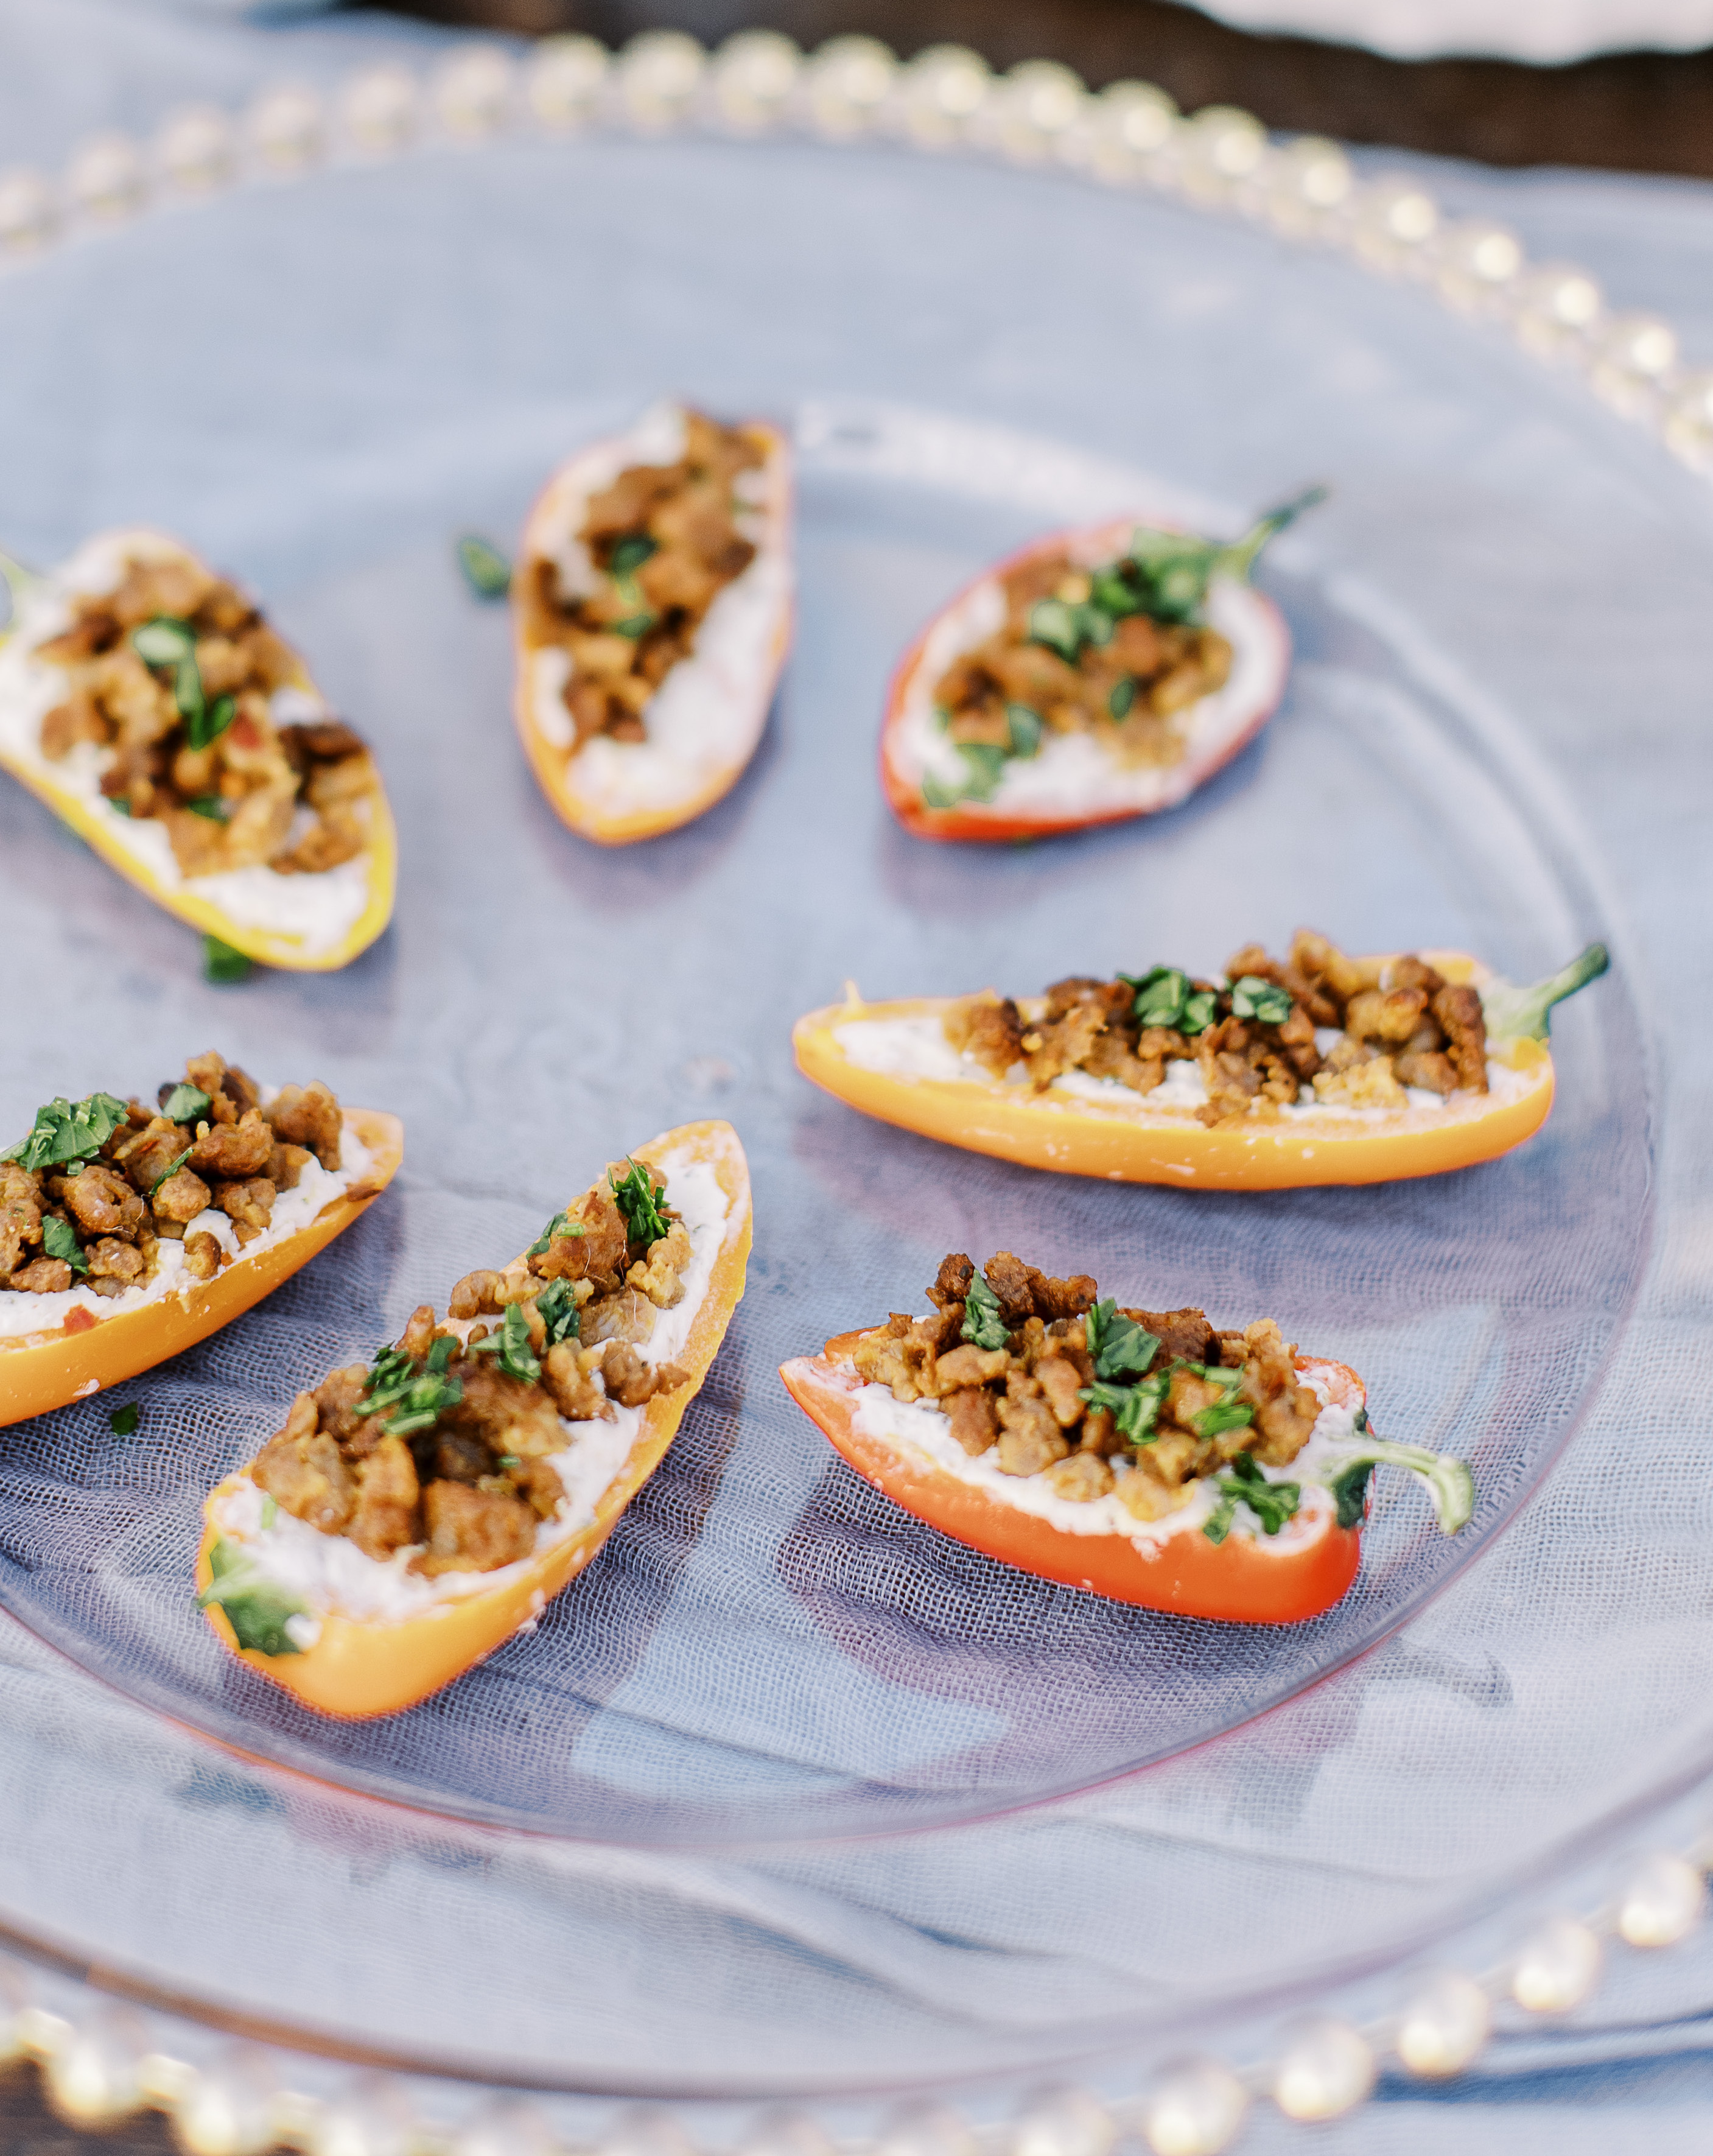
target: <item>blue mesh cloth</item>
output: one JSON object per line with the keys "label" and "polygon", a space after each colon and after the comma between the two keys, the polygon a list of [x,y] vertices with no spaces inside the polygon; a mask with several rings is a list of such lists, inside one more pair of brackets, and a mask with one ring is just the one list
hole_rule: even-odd
{"label": "blue mesh cloth", "polygon": [[[138,903],[16,787],[0,792],[8,957],[0,1119],[20,1128],[45,1093],[148,1086],[202,1046],[403,1115],[410,1150],[395,1190],[301,1279],[201,1350],[137,1382],[138,1434],[116,1441],[101,1401],[8,1432],[0,1452],[0,1598],[33,1631],[4,1634],[0,1909],[17,1930],[275,2025],[336,2030],[387,2054],[583,2087],[835,2092],[1135,2068],[1183,2042],[1259,2043],[1276,2016],[1327,1993],[1373,2005],[1413,1957],[1498,1952],[1519,1911],[1601,1892],[1603,1852],[1628,1847],[1707,1748],[1705,1348],[1704,875],[1690,838],[1705,791],[1707,495],[1639,434],[1424,295],[1172,206],[880,149],[598,141],[433,152],[233,197],[77,244],[0,285],[0,419],[8,547],[49,560],[102,523],[157,521],[254,584],[382,757],[403,837],[399,916],[387,938],[342,975],[205,986],[187,932]],[[756,1175],[751,1294],[673,1455],[582,1584],[480,1672],[413,1714],[352,1730],[295,1712],[220,1656],[185,1600],[200,1491],[272,1430],[295,1386],[367,1348],[470,1265],[507,1256],[602,1159],[670,1122],[716,1111],[740,1127]],[[1148,1300],[1255,1316],[1363,1370],[1386,1431],[1471,1455],[1483,1508],[1462,1543],[1439,1539],[1413,1492],[1388,1489],[1347,1603],[1283,1637],[1166,1622],[1032,1585],[904,1522],[845,1471],[778,1389],[777,1361],[921,1294],[944,1250],[1007,1246]],[[869,994],[930,993],[1180,957],[1198,968],[1308,920],[1357,947],[1459,944],[1526,978],[1604,933],[1616,973],[1561,1018],[1555,1119],[1529,1150],[1470,1175],[1376,1191],[1211,1199],[1031,1177],[859,1121],[794,1075],[788,1023],[854,974]],[[895,830],[872,776],[879,700],[900,644],[982,561],[1043,527],[1151,500],[1220,526],[1316,477],[1336,498],[1268,569],[1299,654],[1289,705],[1258,746],[1173,818],[1027,853],[936,849]],[[664,388],[788,419],[800,444],[802,625],[787,688],[755,767],[730,800],[683,834],[618,855],[588,850],[554,822],[514,747],[505,624],[461,589],[449,545],[467,527],[508,537],[548,465]],[[65,2],[64,29],[0,3],[37,57],[33,81],[0,87],[9,140],[46,157],[83,126],[392,49],[373,23],[263,34]],[[1508,2042],[1458,2118],[1515,2146],[1508,2087],[1556,2121],[1573,2087],[1669,2107],[1697,2083],[1598,2063],[1697,2042],[1708,1965],[1690,1952],[1625,1974],[1569,2035]],[[1666,306],[1695,194],[1452,179],[1574,243],[1577,203],[1629,204]],[[1431,2107],[1401,2099],[1355,2129],[1419,2147]]]}

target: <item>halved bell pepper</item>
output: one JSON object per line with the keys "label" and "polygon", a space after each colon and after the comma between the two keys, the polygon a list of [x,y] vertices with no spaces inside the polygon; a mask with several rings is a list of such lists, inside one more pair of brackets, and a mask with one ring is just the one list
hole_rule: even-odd
{"label": "halved bell pepper", "polygon": [[761,455],[755,501],[739,505],[756,551],[747,565],[717,592],[706,614],[693,624],[691,649],[667,665],[622,738],[603,731],[582,740],[566,699],[581,678],[567,645],[564,605],[599,586],[620,608],[611,634],[648,660],[647,639],[673,631],[669,605],[652,600],[636,572],[674,543],[650,534],[649,490],[635,491],[636,529],[618,540],[614,569],[597,568],[578,538],[592,500],[634,470],[670,472],[684,456],[689,415],[681,406],[654,408],[625,434],[589,444],[557,470],[529,512],[511,583],[515,654],[515,717],[526,753],[548,801],[569,828],[602,844],[626,844],[681,827],[710,808],[735,785],[758,747],[792,639],[793,606],[791,550],[792,480],[788,442],[778,429],[757,418],[734,428]]}
{"label": "halved bell pepper", "polygon": [[[882,787],[898,820],[915,836],[1007,842],[1054,835],[1176,807],[1239,752],[1270,716],[1285,691],[1290,638],[1279,610],[1248,583],[1254,561],[1266,541],[1323,495],[1318,488],[1261,519],[1244,539],[1229,547],[1127,518],[1033,542],[969,584],[938,613],[905,654],[888,690],[880,749]],[[973,664],[982,689],[978,713],[951,713],[940,700],[944,683]],[[998,675],[985,671],[980,649],[1025,605],[1023,635]],[[1101,675],[1093,723],[1079,725],[1066,696],[1078,686],[1067,668]],[[1069,562],[1071,572],[1035,591]]]}
{"label": "halved bell pepper", "polygon": [[1385,1182],[1439,1173],[1495,1158],[1523,1142],[1545,1122],[1554,1097],[1554,1068],[1547,1044],[1551,1007],[1607,968],[1605,948],[1595,944],[1559,973],[1530,988],[1515,988],[1468,954],[1438,950],[1420,954],[1449,982],[1480,990],[1487,1026],[1487,1055],[1521,1081],[1500,1098],[1465,1092],[1444,1106],[1352,1114],[1304,1106],[1286,1118],[1207,1128],[1191,1107],[1151,1106],[1149,1094],[1095,1098],[997,1079],[974,1067],[953,1079],[864,1066],[853,1029],[869,1021],[936,1020],[964,999],[939,997],[868,1004],[851,985],[845,1002],[808,1013],[792,1029],[798,1067],[816,1084],[864,1114],[955,1146],[1048,1171],[1189,1188],[1250,1190]]}
{"label": "halved bell pepper", "polygon": [[44,1414],[121,1383],[196,1344],[246,1312],[299,1270],[362,1214],[392,1180],[403,1157],[403,1126],[391,1114],[360,1108],[343,1110],[343,1127],[363,1145],[372,1164],[362,1181],[328,1204],[309,1224],[274,1244],[237,1255],[207,1281],[192,1281],[158,1300],[105,1317],[74,1306],[66,1323],[53,1332],[0,1337],[0,1426]]}
{"label": "halved bell pepper", "polygon": [[[191,550],[156,531],[136,530],[99,533],[57,572],[39,577],[0,556],[0,570],[11,590],[12,617],[0,637],[0,762],[120,873],[168,912],[255,962],[287,970],[333,970],[345,966],[375,941],[392,918],[397,875],[397,841],[390,807],[377,773],[367,794],[361,879],[343,878],[336,906],[326,906],[318,878],[341,871],[282,873],[262,865],[193,876],[181,870],[162,827],[151,817],[134,820],[97,789],[73,758],[52,759],[42,752],[41,722],[47,711],[66,698],[64,670],[33,654],[66,627],[74,602],[102,596],[130,562],[182,563],[207,573]],[[203,696],[186,624],[171,622],[190,659],[189,675],[180,672],[181,709],[190,696],[198,714],[206,707],[218,733],[218,706],[233,699]],[[302,716],[327,709],[301,659],[295,654],[287,688],[304,699]],[[223,883],[233,875],[266,880],[239,902]],[[208,814],[221,814],[219,798],[209,795]],[[163,648],[155,663],[170,669],[172,655]]]}
{"label": "halved bell pepper", "polygon": [[[243,1554],[223,1539],[213,1517],[221,1496],[249,1478],[247,1468],[219,1486],[204,1505],[207,1523],[197,1562],[196,1583],[207,1619],[221,1640],[253,1668],[317,1711],[339,1717],[362,1718],[396,1712],[428,1697],[490,1654],[531,1620],[597,1556],[631,1499],[658,1468],[715,1358],[744,1289],[753,1226],[748,1168],[737,1133],[723,1122],[704,1122],[676,1127],[637,1149],[633,1159],[664,1172],[702,1163],[711,1168],[726,1207],[706,1289],[691,1319],[687,1340],[672,1356],[689,1382],[649,1399],[626,1456],[597,1502],[590,1522],[506,1570],[494,1587],[441,1602],[426,1613],[392,1620],[319,1612],[313,1643],[299,1647],[282,1635],[275,1652],[242,1645],[219,1595],[269,1590],[265,1578],[249,1583]],[[566,1232],[560,1215],[547,1233]]]}

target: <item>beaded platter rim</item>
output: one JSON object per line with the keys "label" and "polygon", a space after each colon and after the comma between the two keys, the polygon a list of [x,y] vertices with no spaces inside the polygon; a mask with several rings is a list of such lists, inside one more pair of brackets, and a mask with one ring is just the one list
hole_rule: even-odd
{"label": "beaded platter rim", "polygon": [[[428,146],[471,146],[519,126],[552,136],[612,128],[648,137],[696,127],[739,141],[795,131],[832,144],[882,139],[1074,174],[1251,221],[1292,242],[1344,251],[1370,273],[1416,282],[1453,311],[1500,331],[1654,437],[1690,471],[1713,480],[1713,372],[1685,368],[1673,327],[1656,314],[1610,311],[1596,280],[1572,262],[1530,264],[1515,234],[1490,219],[1446,220],[1428,190],[1410,177],[1360,177],[1341,146],[1321,136],[1274,142],[1252,115],[1223,105],[1186,117],[1153,85],[1121,81],[1095,95],[1058,63],[1027,61],[999,76],[964,48],[936,46],[905,64],[875,39],[840,37],[808,57],[777,33],[751,30],[710,52],[683,33],[647,32],[616,54],[585,36],[544,38],[526,59],[482,39],[458,39],[426,74],[395,61],[362,67],[321,93],[290,83],[263,90],[238,121],[210,104],[172,113],[148,145],[110,132],[83,143],[60,175],[0,171],[0,275],[14,274],[86,234],[114,229],[155,204],[187,203],[243,182],[280,182],[333,162],[367,163]],[[1310,2019],[1236,2057],[1180,2056],[1130,2074],[1135,2092],[1102,2101],[1077,2086],[1030,2091],[1012,2114],[974,2126],[957,2110],[917,2103],[859,2133],[830,2134],[806,2113],[771,2112],[737,2128],[733,2156],[1106,2156],[1121,2135],[1137,2138],[1157,2156],[1218,2156],[1258,2100],[1304,2123],[1335,2119],[1361,2105],[1382,2072],[1442,2083],[1475,2063],[1494,2032],[1495,2008],[1536,2021],[1581,2006],[1596,1994],[1610,1944],[1644,1953],[1688,1938],[1704,1914],[1713,1826],[1699,1821],[1618,1868],[1617,1888],[1527,1924],[1473,1974],[1423,1964],[1388,2012]],[[246,2042],[199,2063],[177,2055],[121,1996],[218,2034],[233,2031],[235,2019],[79,1964],[49,1944],[0,1928],[17,1959],[0,1962],[0,2061],[33,2060],[55,2109],[72,2125],[99,2128],[148,2107],[165,2113],[186,2156],[252,2156],[280,2145],[331,2156],[695,2156],[696,2143],[668,2110],[623,2111],[597,2137],[564,2136],[532,2107],[491,2099],[455,2125],[422,2117],[398,2082],[370,2075],[323,2097],[290,2087],[287,2067],[254,2041],[455,2081],[459,2071],[315,2041],[305,2032],[245,2024]],[[1658,1813],[1702,1780],[1700,1768],[1637,1809]],[[1575,1860],[1568,1848],[1536,1868],[1536,1891]],[[51,2005],[40,1979],[55,1968],[73,1982]],[[1614,1830],[1610,1818],[1577,1838],[1582,1851]]]}

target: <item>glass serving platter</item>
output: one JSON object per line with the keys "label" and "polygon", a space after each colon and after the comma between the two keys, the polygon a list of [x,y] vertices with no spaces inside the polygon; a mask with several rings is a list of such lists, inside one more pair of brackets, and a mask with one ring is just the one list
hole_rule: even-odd
{"label": "glass serving platter", "polygon": [[[734,1851],[973,1823],[1187,1757],[1363,1656],[1482,1558],[1571,1442],[1622,1345],[1654,1229],[1650,1026],[1601,839],[1567,788],[1562,755],[1592,697],[1551,638],[1557,609],[1619,605],[1612,577],[1682,560],[1681,480],[1570,388],[1406,290],[1179,207],[880,150],[603,141],[503,144],[257,189],[68,250],[5,286],[0,416],[8,544],[48,561],[104,523],[156,521],[253,585],[382,760],[401,831],[400,904],[389,936],[343,973],[203,984],[187,932],[143,905],[16,786],[0,790],[0,870],[13,931],[16,1024],[0,1044],[0,1103],[18,1127],[48,1092],[145,1089],[208,1045],[271,1080],[314,1076],[405,1120],[406,1165],[389,1195],[303,1275],[207,1345],[122,1389],[7,1432],[0,1450],[0,1603],[49,1646],[180,1730],[344,1797],[571,1845]],[[673,1450],[587,1576],[480,1669],[406,1715],[346,1725],[301,1711],[219,1650],[190,1600],[202,1494],[278,1427],[294,1391],[374,1348],[471,1265],[503,1262],[607,1159],[674,1122],[716,1113],[738,1127],[756,1174],[756,1244],[746,1300]],[[1469,1457],[1480,1502],[1463,1536],[1441,1537],[1418,1491],[1383,1474],[1357,1586],[1321,1620],[1288,1630],[1222,1627],[1112,1605],[1021,1576],[921,1528],[857,1480],[782,1393],[777,1363],[923,1296],[943,1253],[1005,1249],[1158,1307],[1196,1301],[1224,1323],[1274,1314],[1289,1336],[1362,1370],[1382,1433]],[[1375,1188],[1228,1196],[1105,1185],[1009,1168],[858,1118],[795,1074],[790,1024],[853,978],[877,999],[1178,961],[1208,971],[1251,936],[1279,948],[1305,922],[1357,949],[1458,946],[1527,979],[1604,934],[1620,963],[1557,1023],[1558,1104],[1526,1150],[1464,1174]],[[510,725],[508,624],[463,588],[452,547],[470,529],[509,543],[550,466],[662,393],[788,424],[798,450],[798,637],[767,740],[733,795],[686,831],[622,852],[592,849],[560,827],[528,776]],[[883,805],[874,763],[889,670],[924,618],[985,563],[1043,530],[1135,509],[1223,530],[1314,480],[1333,497],[1263,568],[1296,645],[1287,701],[1254,746],[1177,813],[1035,848],[946,847],[905,837]],[[126,328],[110,348],[80,335],[103,307]],[[136,1399],[136,1435],[115,1437],[110,1410]]]}

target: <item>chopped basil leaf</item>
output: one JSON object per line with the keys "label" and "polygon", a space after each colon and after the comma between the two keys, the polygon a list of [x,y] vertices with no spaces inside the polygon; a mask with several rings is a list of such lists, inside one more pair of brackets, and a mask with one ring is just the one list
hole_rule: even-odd
{"label": "chopped basil leaf", "polygon": [[212,1106],[212,1097],[202,1089],[181,1081],[168,1091],[163,1088],[164,1098],[160,1099],[161,1111],[168,1120],[179,1124],[192,1123],[208,1116]]}
{"label": "chopped basil leaf", "polygon": [[223,797],[210,793],[191,797],[186,799],[184,805],[190,812],[207,819],[222,823],[228,821],[228,811]]}
{"label": "chopped basil leaf", "polygon": [[608,573],[616,580],[628,578],[658,551],[658,542],[648,534],[639,532],[624,535],[613,545],[608,564]]}
{"label": "chopped basil leaf", "polygon": [[609,633],[631,639],[639,639],[654,626],[657,617],[651,612],[639,612],[609,625]]}
{"label": "chopped basil leaf", "polygon": [[133,648],[146,664],[153,666],[176,666],[187,657],[193,657],[196,643],[195,632],[188,623],[176,618],[160,615],[133,629],[131,639]]}
{"label": "chopped basil leaf", "polygon": [[210,1553],[211,1582],[197,1599],[199,1609],[218,1604],[223,1609],[239,1647],[271,1656],[302,1652],[286,1627],[290,1618],[308,1614],[305,1604],[291,1598],[253,1561],[222,1537],[216,1541]]}
{"label": "chopped basil leaf", "polygon": [[186,723],[192,747],[205,747],[206,742],[196,738],[205,717],[204,693],[197,664],[192,652],[180,658],[174,665],[174,696],[179,716]]}
{"label": "chopped basil leaf", "polygon": [[1108,711],[1114,721],[1122,721],[1129,713],[1136,700],[1138,684],[1133,676],[1126,676],[1115,684],[1108,697]]}
{"label": "chopped basil leaf", "polygon": [[1119,1314],[1115,1298],[1096,1303],[1085,1315],[1085,1327],[1089,1353],[1094,1358],[1097,1378],[1109,1380],[1141,1375],[1148,1370],[1159,1346],[1159,1340],[1136,1322]]}
{"label": "chopped basil leaf", "polygon": [[1233,1014],[1241,1019],[1254,1019],[1261,1023],[1277,1025],[1284,1023],[1290,1016],[1293,1000],[1287,990],[1262,978],[1251,974],[1240,977],[1231,985]]}
{"label": "chopped basil leaf", "polygon": [[384,1434],[403,1435],[432,1426],[442,1411],[459,1404],[463,1396],[462,1382],[443,1374],[457,1344],[450,1337],[435,1340],[419,1376],[412,1358],[395,1346],[381,1350],[370,1372],[364,1401],[356,1409],[357,1415],[367,1416],[399,1409],[380,1424]]}
{"label": "chopped basil leaf", "polygon": [[961,1337],[983,1350],[992,1351],[1007,1348],[1009,1334],[1003,1318],[998,1296],[985,1277],[978,1272],[972,1276],[966,1297],[965,1316],[961,1330]]}
{"label": "chopped basil leaf", "polygon": [[436,1338],[432,1346],[424,1367],[427,1372],[437,1376],[443,1376],[458,1343],[452,1336],[444,1335]]}
{"label": "chopped basil leaf", "polygon": [[551,1219],[539,1238],[530,1247],[525,1255],[533,1256],[545,1253],[554,1240],[567,1237],[584,1238],[588,1231],[584,1224],[571,1223],[566,1211],[561,1211]]}
{"label": "chopped basil leaf", "polygon": [[500,1367],[512,1377],[531,1383],[540,1378],[541,1366],[531,1349],[527,1322],[521,1302],[507,1305],[500,1328],[470,1349],[472,1354],[495,1353]]}
{"label": "chopped basil leaf", "polygon": [[504,598],[510,590],[512,572],[508,560],[499,550],[477,535],[465,534],[456,542],[458,561],[469,588],[475,597],[485,601]]}
{"label": "chopped basil leaf", "polygon": [[48,1216],[43,1221],[43,1243],[46,1253],[49,1257],[64,1260],[79,1276],[87,1276],[89,1265],[69,1223],[55,1216]]}
{"label": "chopped basil leaf", "polygon": [[1121,1434],[1134,1446],[1149,1443],[1157,1434],[1157,1417],[1166,1397],[1170,1378],[1163,1373],[1127,1388],[1097,1379],[1091,1386],[1080,1390],[1078,1397],[1086,1404],[1110,1413]]}
{"label": "chopped basil leaf", "polygon": [[1186,1000],[1177,1029],[1192,1037],[1208,1029],[1214,1024],[1217,1014],[1217,996],[1213,991],[1203,991],[1191,994]]}
{"label": "chopped basil leaf", "polygon": [[107,797],[109,808],[129,819],[132,813],[129,798],[123,795]]}
{"label": "chopped basil leaf", "polygon": [[1189,995],[1188,978],[1179,969],[1157,967],[1141,977],[1118,975],[1136,990],[1132,1009],[1134,1016],[1141,1027],[1180,1028]]}
{"label": "chopped basil leaf", "polygon": [[151,1199],[177,1172],[189,1158],[191,1148],[187,1148],[172,1160],[156,1178],[150,1188],[150,1195]]}
{"label": "chopped basil leaf", "polygon": [[0,1159],[16,1161],[28,1171],[85,1161],[96,1154],[127,1116],[126,1103],[109,1094],[99,1091],[74,1104],[59,1096],[38,1111],[30,1135],[0,1153]]}
{"label": "chopped basil leaf", "polygon": [[136,1432],[140,1420],[141,1409],[137,1403],[131,1402],[112,1411],[110,1416],[110,1426],[115,1435],[128,1436]]}
{"label": "chopped basil leaf", "polygon": [[1371,1459],[1355,1462],[1335,1476],[1328,1486],[1336,1501],[1337,1525],[1346,1529],[1360,1525],[1363,1518],[1367,1486],[1377,1463]]}
{"label": "chopped basil leaf", "polygon": [[1228,1399],[1210,1404],[1192,1414],[1188,1418],[1189,1425],[1202,1439],[1209,1440],[1228,1430],[1249,1427],[1254,1421],[1254,1409],[1248,1404]]}
{"label": "chopped basil leaf", "polygon": [[1249,1453],[1241,1453],[1232,1461],[1230,1472],[1219,1477],[1216,1486],[1222,1493],[1213,1513],[1203,1525],[1203,1533],[1216,1544],[1223,1543],[1229,1532],[1239,1502],[1246,1506],[1269,1537],[1276,1535],[1295,1514],[1300,1503],[1300,1485],[1289,1481],[1269,1481]]}
{"label": "chopped basil leaf", "polygon": [[1043,721],[1031,708],[1018,703],[1010,703],[1006,707],[1011,754],[1021,757],[1032,757],[1039,752],[1044,729]]}
{"label": "chopped basil leaf", "polygon": [[501,1454],[495,1456],[496,1465],[503,1469],[515,1469],[521,1464],[520,1456],[510,1454]]}
{"label": "chopped basil leaf", "polygon": [[1038,601],[1031,609],[1028,619],[1028,639],[1054,651],[1069,664],[1075,665],[1080,649],[1079,610],[1062,600],[1050,598]]}
{"label": "chopped basil leaf", "polygon": [[658,1204],[651,1177],[648,1170],[627,1156],[627,1174],[615,1181],[609,1169],[609,1181],[618,1205],[627,1223],[629,1240],[647,1247],[667,1235],[670,1225]]}
{"label": "chopped basil leaf", "polygon": [[228,984],[239,983],[248,978],[252,970],[252,961],[244,953],[218,937],[210,934],[203,937],[203,975],[209,983]]}
{"label": "chopped basil leaf", "polygon": [[536,1306],[546,1328],[546,1346],[550,1348],[567,1341],[575,1345],[580,1342],[580,1312],[572,1285],[561,1277],[548,1283],[536,1298]]}
{"label": "chopped basil leaf", "polygon": [[[236,713],[235,698],[229,694],[223,694],[205,708],[200,704],[200,682],[197,684],[197,702],[194,710],[186,711],[187,744],[193,750],[205,749],[232,725]],[[187,665],[193,667],[194,661],[187,661]],[[204,808],[197,813],[208,814]]]}

